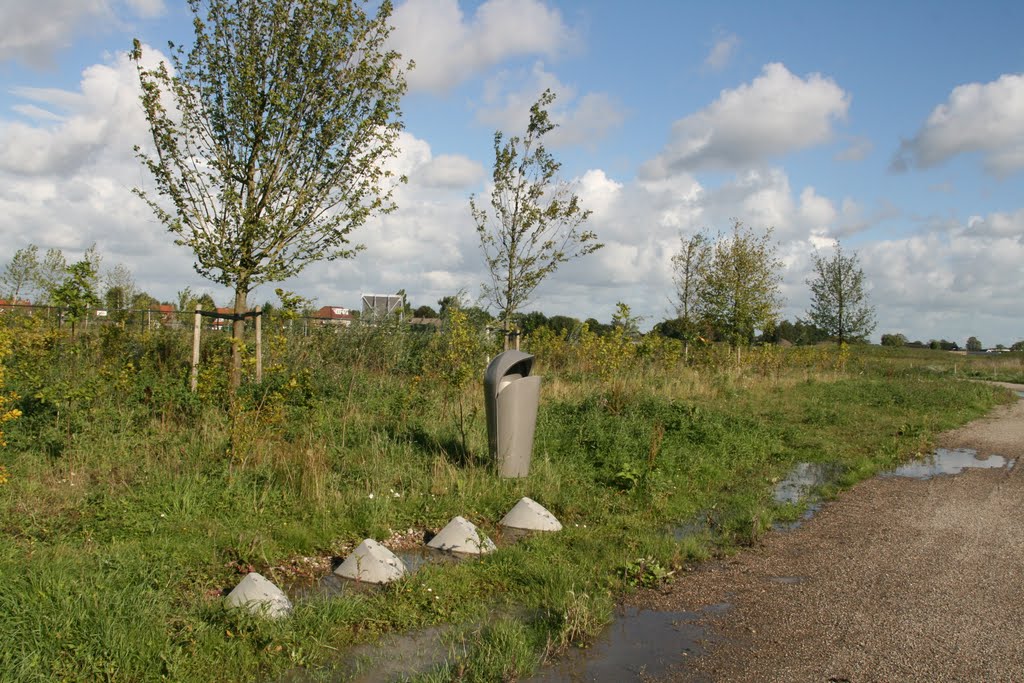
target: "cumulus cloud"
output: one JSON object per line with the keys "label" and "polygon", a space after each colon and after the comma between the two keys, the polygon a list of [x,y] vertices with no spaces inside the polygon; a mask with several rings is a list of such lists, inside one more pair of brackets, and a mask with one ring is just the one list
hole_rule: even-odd
{"label": "cumulus cloud", "polygon": [[912,139],[904,141],[892,161],[891,170],[899,172],[914,168],[930,168],[941,164],[959,154],[981,153],[984,170],[997,177],[1004,177],[1024,169],[1024,74],[1007,74],[989,83],[972,83],[958,86],[953,89],[948,100],[934,109],[922,127]]}
{"label": "cumulus cloud", "polygon": [[[32,113],[37,121],[33,123],[0,119],[0,170],[24,175],[53,174],[68,176],[74,174],[98,155],[119,145],[130,155],[133,146],[145,140],[147,128],[139,101],[139,90],[135,68],[125,53],[120,53],[108,63],[93,65],[83,71],[78,92],[72,92],[55,89],[15,88],[12,93],[31,102],[17,109],[21,114]],[[147,49],[147,60],[158,60],[162,58],[159,52]]]}
{"label": "cumulus cloud", "polygon": [[411,178],[412,182],[421,184],[425,187],[434,188],[457,189],[475,186],[482,180],[485,174],[484,168],[480,163],[460,155],[440,155],[423,165],[419,172]]}
{"label": "cumulus cloud", "polygon": [[120,23],[122,15],[133,15],[145,18],[159,16],[164,10],[163,0],[43,0],[35,0],[31,2],[15,1],[0,3],[0,26],[4,27],[0,34],[0,61],[18,60],[35,67],[50,66],[55,51],[68,46],[76,33]]}
{"label": "cumulus cloud", "polygon": [[733,57],[740,43],[739,38],[733,34],[726,34],[718,37],[704,61],[704,69],[711,71],[721,71],[727,66]]}
{"label": "cumulus cloud", "polygon": [[834,123],[845,118],[851,97],[831,79],[816,73],[801,79],[777,62],[764,66],[762,73],[750,83],[722,92],[718,99],[702,110],[675,122],[669,144],[663,152],[643,166],[642,173],[648,177],[666,177],[679,172],[706,169],[735,169],[750,166],[787,153],[826,142],[832,137]]}
{"label": "cumulus cloud", "polygon": [[[1012,215],[996,214],[962,223],[950,231],[925,230],[903,238],[870,243],[861,248],[861,260],[866,273],[874,284],[873,298],[879,309],[880,331],[903,332],[920,339],[943,338],[963,341],[970,335],[979,334],[982,327],[1004,339],[990,339],[988,343],[1011,343],[1021,336],[1018,320],[1020,307],[1019,289],[1011,284],[1020,280],[1024,273],[1024,245],[1020,237],[1024,222],[1024,211]],[[1004,228],[1017,230],[1016,234],[1002,234]]]}
{"label": "cumulus cloud", "polygon": [[410,89],[443,92],[508,58],[535,55],[555,57],[576,41],[572,30],[564,23],[560,11],[539,0],[487,0],[477,8],[471,18],[465,16],[457,0],[408,0],[394,10],[393,21],[392,46],[406,58],[414,60],[417,67],[407,76]]}
{"label": "cumulus cloud", "polygon": [[606,93],[587,93],[579,97],[576,88],[562,82],[541,63],[537,61],[528,72],[503,71],[486,81],[481,104],[475,114],[479,122],[513,134],[524,129],[529,119],[530,108],[545,90],[550,89],[557,97],[548,113],[557,127],[547,138],[552,146],[564,146],[594,144],[602,139],[612,130],[620,126],[626,117],[620,104]]}

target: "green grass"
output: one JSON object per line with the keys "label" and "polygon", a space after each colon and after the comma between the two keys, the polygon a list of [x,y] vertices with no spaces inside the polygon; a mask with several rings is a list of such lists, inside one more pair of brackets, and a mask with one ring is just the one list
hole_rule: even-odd
{"label": "green grass", "polygon": [[[198,397],[187,392],[187,347],[169,332],[138,337],[109,331],[75,345],[34,327],[10,330],[20,341],[7,364],[7,387],[18,392],[22,418],[4,424],[8,446],[0,455],[11,479],[0,488],[0,680],[272,680],[301,671],[314,680],[345,668],[345,648],[390,633],[452,623],[451,662],[422,676],[422,680],[499,680],[524,676],[546,656],[595,636],[623,593],[692,562],[754,542],[777,519],[791,518],[794,510],[772,504],[771,486],[798,461],[835,462],[845,473],[837,485],[843,487],[928,448],[935,435],[984,413],[1009,394],[978,383],[954,381],[947,356],[855,350],[842,367],[829,349],[774,356],[751,350],[739,369],[712,355],[684,368],[670,352],[633,357],[617,382],[600,382],[582,361],[547,368],[530,478],[500,481],[487,461],[480,389],[467,386],[468,453],[462,447],[451,396],[431,373],[430,344],[419,337],[371,331],[293,339],[273,353],[263,385],[248,385],[233,413],[226,405],[221,365],[228,352],[223,339],[211,339],[204,350],[204,379]],[[292,618],[272,623],[223,607],[221,595],[253,568],[284,585],[292,580],[292,559],[341,555],[364,537],[387,538],[396,530],[437,530],[458,513],[493,535],[503,514],[524,494],[547,506],[566,526],[560,534],[533,536],[476,561],[430,566],[380,591],[298,603]],[[707,521],[708,532],[675,541],[671,528]],[[974,365],[971,372],[1010,376],[1013,367]]]}

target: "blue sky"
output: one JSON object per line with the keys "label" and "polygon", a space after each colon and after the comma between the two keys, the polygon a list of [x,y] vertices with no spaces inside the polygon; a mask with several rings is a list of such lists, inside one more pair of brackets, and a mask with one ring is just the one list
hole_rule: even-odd
{"label": "blue sky", "polygon": [[[411,0],[396,3],[394,46],[417,62],[405,103],[402,167],[412,181],[399,192],[399,212],[367,224],[354,235],[369,247],[355,261],[315,265],[283,285],[327,305],[357,306],[360,292],[408,291],[416,306],[462,289],[474,299],[485,276],[466,202],[470,193],[485,193],[495,128],[514,134],[525,126],[527,108],[545,86],[560,96],[552,113],[561,124],[552,143],[564,174],[594,211],[590,225],[608,246],[593,256],[562,268],[543,285],[528,308],[607,320],[621,299],[652,323],[671,315],[670,259],[680,237],[699,229],[726,230],[734,217],[760,229],[772,226],[786,267],[783,290],[790,320],[806,311],[810,253],[831,248],[837,238],[859,254],[879,316],[877,333],[902,332],[913,339],[980,337],[986,345],[1024,340],[1024,44],[1019,40],[1024,4],[1007,2],[949,3],[684,3],[558,2],[539,0]],[[73,257],[96,241],[107,265],[127,264],[144,290],[167,301],[187,285],[226,301],[227,293],[194,275],[190,254],[175,246],[129,189],[149,181],[131,156],[131,145],[145,141],[145,127],[134,101],[136,85],[122,53],[136,36],[158,53],[169,39],[190,40],[188,7],[175,0],[40,0],[0,4],[0,25],[10,27],[0,39],[0,229],[8,255],[25,244],[62,248]],[[271,287],[254,298],[273,299]]]}

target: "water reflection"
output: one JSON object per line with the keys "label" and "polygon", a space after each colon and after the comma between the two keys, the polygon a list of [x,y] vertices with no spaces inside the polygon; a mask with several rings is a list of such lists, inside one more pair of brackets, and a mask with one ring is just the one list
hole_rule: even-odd
{"label": "water reflection", "polygon": [[646,680],[646,676],[658,676],[693,657],[703,654],[705,645],[712,641],[707,629],[702,623],[704,618],[727,611],[731,606],[725,604],[711,606],[699,612],[664,612],[629,608],[621,609],[614,620],[592,646],[586,649],[572,648],[557,661],[529,680],[535,683],[617,683],[621,681]]}
{"label": "water reflection", "polygon": [[985,457],[980,457],[975,449],[940,449],[920,460],[909,462],[894,470],[883,474],[886,477],[905,477],[919,479],[927,479],[939,475],[956,475],[969,468],[994,469],[1012,467],[1013,461],[997,455],[992,455]]}
{"label": "water reflection", "polygon": [[841,472],[841,467],[833,463],[802,462],[796,464],[785,479],[776,484],[773,494],[774,500],[778,503],[798,503],[806,498],[816,489],[835,480]]}

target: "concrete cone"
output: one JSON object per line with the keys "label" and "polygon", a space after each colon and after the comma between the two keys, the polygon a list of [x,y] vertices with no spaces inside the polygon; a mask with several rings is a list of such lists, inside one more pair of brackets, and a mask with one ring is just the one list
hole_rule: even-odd
{"label": "concrete cone", "polygon": [[562,529],[561,523],[545,508],[538,503],[527,497],[523,497],[502,519],[499,523],[502,526],[519,529],[542,531],[557,531]]}
{"label": "concrete cone", "polygon": [[365,539],[346,559],[343,563],[335,569],[334,573],[345,578],[377,584],[382,584],[397,580],[407,574],[407,569],[404,563],[388,549],[373,539]]}
{"label": "concrete cone", "polygon": [[493,551],[497,548],[492,541],[479,533],[476,526],[461,516],[456,516],[426,545],[430,547],[442,550],[467,554],[485,554]]}
{"label": "concrete cone", "polygon": [[226,596],[226,602],[229,607],[242,607],[255,614],[274,619],[286,616],[290,613],[292,606],[286,595],[274,584],[259,573],[251,572]]}

